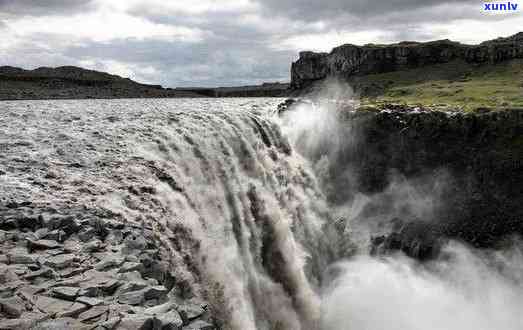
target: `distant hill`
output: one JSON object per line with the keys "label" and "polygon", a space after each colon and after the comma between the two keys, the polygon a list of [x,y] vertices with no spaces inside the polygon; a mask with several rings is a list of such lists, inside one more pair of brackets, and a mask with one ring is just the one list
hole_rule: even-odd
{"label": "distant hill", "polygon": [[187,91],[205,95],[212,97],[284,97],[289,95],[290,89],[290,83],[264,83],[260,85],[252,85],[232,87],[203,88],[196,87],[192,88],[176,88],[177,91]]}
{"label": "distant hill", "polygon": [[240,96],[283,96],[287,94],[288,84],[266,84],[258,86],[251,86],[227,88],[164,88],[160,85],[151,85],[139,83],[127,78],[102,72],[71,66],[64,66],[55,68],[43,67],[32,70],[25,70],[20,68],[3,65],[0,69],[0,100],[45,99],[74,99],[97,98],[166,98],[189,97],[217,97]]}

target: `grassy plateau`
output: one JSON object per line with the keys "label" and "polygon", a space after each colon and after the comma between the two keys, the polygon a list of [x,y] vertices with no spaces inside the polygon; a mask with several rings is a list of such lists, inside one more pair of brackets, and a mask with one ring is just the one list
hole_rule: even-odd
{"label": "grassy plateau", "polygon": [[453,109],[465,111],[472,111],[483,108],[523,108],[523,59],[517,59],[494,65],[473,65],[460,61],[428,66],[422,68],[363,76],[352,78],[350,82],[361,91],[362,106],[371,106],[383,104],[403,104],[411,106],[420,106],[439,109]]}

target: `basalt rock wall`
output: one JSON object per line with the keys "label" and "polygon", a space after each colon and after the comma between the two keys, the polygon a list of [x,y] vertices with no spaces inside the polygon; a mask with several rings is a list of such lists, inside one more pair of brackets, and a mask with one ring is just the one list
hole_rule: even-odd
{"label": "basalt rock wall", "polygon": [[379,45],[371,44],[363,46],[348,44],[334,48],[330,53],[316,53],[308,51],[301,52],[298,60],[291,65],[291,89],[298,90],[305,88],[315,81],[324,79],[328,77],[340,77],[346,79],[350,77],[389,72],[422,67],[429,65],[445,63],[455,60],[463,60],[471,64],[493,64],[512,59],[523,58],[523,31],[508,38],[500,38],[482,43],[478,45],[467,45],[447,40],[443,40],[424,43],[414,42],[404,42],[388,45]]}
{"label": "basalt rock wall", "polygon": [[[514,235],[523,235],[523,212],[522,206],[523,168],[523,110],[508,110],[481,114],[458,114],[450,115],[439,112],[424,112],[414,114],[391,112],[360,116],[356,121],[358,125],[358,143],[340,155],[339,164],[348,164],[355,171],[357,190],[369,194],[381,193],[384,197],[377,199],[381,203],[397,193],[390,189],[391,182],[399,177],[407,179],[409,189],[413,187],[413,192],[405,194],[415,200],[406,207],[423,208],[429,207],[430,211],[420,213],[399,211],[399,219],[392,219],[392,233],[381,243],[388,249],[399,249],[416,257],[429,257],[437,246],[436,242],[444,238],[457,239],[478,247],[495,247]],[[371,209],[376,206],[371,203],[367,207]],[[403,218],[400,214],[410,214]]]}
{"label": "basalt rock wall", "polygon": [[336,120],[341,128],[332,130],[332,134],[321,136],[322,141],[311,148],[310,144],[298,145],[297,149],[314,164],[324,190],[330,202],[342,208],[348,205],[351,211],[346,215],[353,226],[361,226],[371,229],[376,251],[402,250],[408,254],[421,258],[429,257],[437,252],[438,242],[451,238],[462,241],[477,247],[494,247],[517,235],[523,235],[523,199],[521,187],[523,187],[523,109],[509,109],[479,113],[450,113],[435,111],[422,111],[389,106],[390,108],[379,112],[362,110],[350,111],[339,109]]}

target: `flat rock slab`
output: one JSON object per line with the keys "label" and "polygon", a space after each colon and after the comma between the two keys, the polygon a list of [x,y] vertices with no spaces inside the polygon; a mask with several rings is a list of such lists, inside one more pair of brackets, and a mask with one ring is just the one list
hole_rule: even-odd
{"label": "flat rock slab", "polygon": [[150,315],[159,315],[164,314],[172,310],[175,310],[176,305],[172,302],[168,302],[166,303],[144,309],[143,313]]}
{"label": "flat rock slab", "polygon": [[142,304],[145,300],[145,294],[147,289],[142,289],[140,290],[127,292],[120,294],[118,298],[118,302],[122,304],[134,305],[138,305]]}
{"label": "flat rock slab", "polygon": [[121,284],[121,282],[117,280],[112,279],[99,283],[99,288],[107,294],[108,294],[112,295],[115,291]]}
{"label": "flat rock slab", "polygon": [[104,300],[92,297],[81,296],[83,297],[77,297],[76,301],[87,305],[90,306],[98,306],[104,304]]}
{"label": "flat rock slab", "polygon": [[40,286],[32,285],[24,285],[18,289],[18,292],[24,295],[24,297],[26,296],[31,298],[31,300],[33,296],[46,290],[45,289],[45,288]]}
{"label": "flat rock slab", "polygon": [[17,281],[19,278],[17,274],[11,269],[8,267],[4,266],[0,266],[0,283],[6,283],[14,281]]}
{"label": "flat rock slab", "polygon": [[52,269],[47,267],[43,267],[42,269],[32,272],[29,273],[24,276],[24,279],[29,281],[35,279],[39,277],[50,278],[54,278],[54,273]]}
{"label": "flat rock slab", "polygon": [[201,306],[193,304],[182,304],[177,307],[177,310],[182,318],[185,324],[186,324],[199,317],[203,315],[205,311]]}
{"label": "flat rock slab", "polygon": [[28,245],[29,248],[34,249],[57,249],[62,247],[63,245],[53,240],[43,239],[35,240],[27,239]]}
{"label": "flat rock slab", "polygon": [[72,318],[65,317],[57,319],[50,320],[39,323],[34,327],[30,330],[87,330],[93,327],[88,325],[83,324]]}
{"label": "flat rock slab", "polygon": [[10,264],[33,264],[37,262],[37,257],[28,253],[25,251],[21,249],[12,249],[7,255],[8,260]]}
{"label": "flat rock slab", "polygon": [[78,317],[78,321],[79,320],[83,322],[88,321],[95,319],[107,313],[108,311],[109,310],[107,306],[95,306],[85,312],[81,313]]}
{"label": "flat rock slab", "polygon": [[125,259],[122,255],[114,253],[115,254],[108,254],[104,255],[101,261],[94,265],[94,268],[99,271],[102,271],[107,269],[112,268],[118,267],[124,263]]}
{"label": "flat rock slab", "polygon": [[24,305],[25,305],[22,299],[18,297],[15,296],[10,298],[0,299],[0,309],[3,314],[13,318],[19,318],[25,310]]}
{"label": "flat rock slab", "polygon": [[39,322],[45,321],[45,320],[49,319],[49,316],[45,314],[37,312],[25,312],[19,319],[14,319],[0,320],[0,329],[5,330],[27,330],[31,329],[32,330],[35,325]]}
{"label": "flat rock slab", "polygon": [[82,303],[76,302],[75,302],[66,310],[57,314],[57,317],[76,317],[80,314],[85,312],[91,308],[87,305]]}
{"label": "flat rock slab", "polygon": [[51,267],[55,269],[63,269],[71,266],[75,259],[75,256],[72,254],[65,254],[63,255],[59,255],[52,257],[46,258],[44,262],[44,265]]}
{"label": "flat rock slab", "polygon": [[111,317],[113,318],[109,318],[107,321],[100,323],[98,327],[94,329],[98,330],[115,329],[116,329],[117,325],[120,323],[121,319],[120,317]]}
{"label": "flat rock slab", "polygon": [[123,273],[135,271],[140,271],[143,267],[143,265],[141,263],[137,262],[125,262],[121,267],[118,272],[121,273]]}
{"label": "flat rock slab", "polygon": [[7,298],[12,297],[14,292],[20,287],[24,285],[25,283],[21,281],[13,281],[0,286],[0,298]]}
{"label": "flat rock slab", "polygon": [[137,316],[132,316],[124,317],[116,327],[117,330],[126,330],[147,329],[161,329],[161,322],[153,316],[139,315],[135,315]]}
{"label": "flat rock slab", "polygon": [[33,297],[33,302],[38,309],[48,314],[54,315],[61,312],[69,309],[73,304],[73,302],[63,300],[44,296],[37,295]]}
{"label": "flat rock slab", "polygon": [[157,316],[157,318],[161,323],[161,329],[170,330],[180,330],[183,325],[183,321],[179,313],[174,310],[172,310],[168,312]]}
{"label": "flat rock slab", "polygon": [[58,287],[54,287],[51,292],[54,297],[65,300],[69,300],[71,301],[75,300],[80,290],[80,289],[76,287],[72,287],[60,286]]}
{"label": "flat rock slab", "polygon": [[159,286],[155,286],[149,287],[145,293],[145,297],[147,300],[152,299],[156,299],[164,297],[168,292],[167,288],[166,288],[162,285],[157,285]]}
{"label": "flat rock slab", "polygon": [[68,268],[61,270],[58,272],[62,278],[68,278],[79,275],[85,272],[85,271],[89,269],[90,268]]}
{"label": "flat rock slab", "polygon": [[198,320],[188,325],[183,327],[182,330],[215,330],[215,327],[212,325],[204,321]]}
{"label": "flat rock slab", "polygon": [[49,229],[45,228],[40,228],[34,232],[35,236],[39,239],[41,239],[45,238],[48,233],[49,233]]}
{"label": "flat rock slab", "polygon": [[90,253],[95,252],[102,250],[105,246],[100,240],[93,240],[88,243],[84,244],[82,248],[82,251]]}

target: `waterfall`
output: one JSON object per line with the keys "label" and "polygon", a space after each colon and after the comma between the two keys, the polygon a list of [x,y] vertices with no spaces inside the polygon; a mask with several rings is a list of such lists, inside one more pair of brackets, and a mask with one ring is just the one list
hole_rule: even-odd
{"label": "waterfall", "polygon": [[[320,302],[316,292],[321,275],[332,253],[323,231],[329,214],[325,200],[306,162],[295,153],[277,125],[262,112],[241,110],[236,111],[185,112],[170,116],[170,124],[155,132],[154,143],[143,145],[136,151],[151,164],[151,172],[160,183],[158,190],[161,204],[176,216],[166,219],[157,219],[162,228],[157,231],[170,252],[176,268],[177,279],[184,278],[195,293],[208,299],[224,322],[232,329],[315,329],[319,320]],[[193,260],[183,271],[179,269],[186,258]],[[176,242],[167,238],[176,236]]]}
{"label": "waterfall", "polygon": [[[438,210],[448,208],[446,193],[455,181],[450,173],[436,171],[420,177],[388,174],[385,169],[373,166],[382,149],[372,148],[372,141],[361,139],[362,123],[375,132],[368,117],[347,116],[351,105],[329,102],[316,106],[302,105],[279,118],[270,115],[280,100],[211,99],[179,100],[99,100],[12,102],[4,105],[2,152],[0,199],[8,202],[4,208],[6,229],[15,220],[21,223],[17,236],[34,235],[34,219],[69,219],[88,229],[92,225],[97,233],[94,243],[104,248],[104,254],[85,252],[80,255],[100,261],[117,256],[138,262],[144,267],[142,277],[165,288],[162,300],[144,302],[144,306],[126,306],[128,319],[149,305],[168,301],[178,306],[208,304],[209,310],[201,316],[223,330],[246,330],[431,329],[521,329],[523,322],[518,311],[523,307],[523,250],[518,239],[499,250],[480,250],[451,241],[442,243],[441,252],[425,263],[382,246],[369,255],[376,235],[392,235],[403,226],[402,218],[419,225],[438,221]],[[88,242],[71,233],[66,243],[81,247]],[[369,161],[368,171],[356,171],[359,160]],[[103,275],[120,278],[117,268],[110,268]],[[405,122],[380,116],[390,121],[402,128]],[[359,181],[381,174],[384,180]],[[94,260],[82,265],[92,267]],[[16,211],[22,216],[10,217]],[[130,245],[134,254],[128,255]]]}

